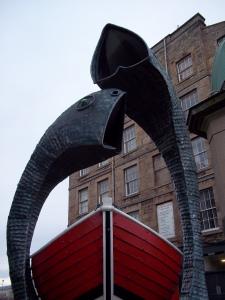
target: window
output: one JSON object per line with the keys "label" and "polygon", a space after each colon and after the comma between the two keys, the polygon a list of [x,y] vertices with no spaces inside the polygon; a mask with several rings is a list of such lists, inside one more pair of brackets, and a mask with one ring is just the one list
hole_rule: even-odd
{"label": "window", "polygon": [[123,139],[123,151],[125,154],[135,149],[136,149],[137,145],[136,144],[136,139],[135,126],[133,125],[129,127],[125,129],[124,128]]}
{"label": "window", "polygon": [[128,196],[137,193],[139,191],[138,180],[138,174],[137,165],[132,166],[124,170],[125,182],[125,186],[126,196]]}
{"label": "window", "polygon": [[192,91],[181,97],[180,96],[182,109],[185,115],[185,116],[187,120],[188,112],[189,108],[196,104],[198,102],[197,91],[196,89]]}
{"label": "window", "polygon": [[166,165],[164,160],[161,154],[156,154],[158,155],[153,156],[153,160],[154,170],[156,171],[161,169],[166,168]]}
{"label": "window", "polygon": [[172,201],[171,201],[158,205],[157,206],[157,216],[159,233],[166,238],[171,238],[175,236],[175,227],[174,220],[173,205]]}
{"label": "window", "polygon": [[87,175],[89,172],[89,168],[83,168],[85,169],[81,169],[80,172],[80,177]]}
{"label": "window", "polygon": [[98,183],[98,195],[99,203],[103,203],[101,202],[105,199],[104,198],[109,196],[109,182],[107,178],[106,180],[104,180]]}
{"label": "window", "polygon": [[101,167],[105,166],[105,165],[109,164],[109,159],[108,159],[106,160],[105,160],[99,163],[98,166]]}
{"label": "window", "polygon": [[170,178],[170,174],[167,168],[164,160],[161,154],[156,154],[158,155],[153,156],[153,163],[154,173],[155,185],[157,186],[167,184],[169,183],[171,179]]}
{"label": "window", "polygon": [[131,212],[130,212],[127,214],[137,220],[141,220],[140,219],[139,211],[133,211]]}
{"label": "window", "polygon": [[197,170],[200,170],[205,168],[208,167],[208,159],[207,152],[205,146],[205,141],[203,138],[199,137],[196,138],[192,140],[192,145],[195,161],[196,162]]}
{"label": "window", "polygon": [[86,188],[79,191],[79,214],[83,214],[88,212],[88,188]]}
{"label": "window", "polygon": [[214,197],[213,190],[210,186],[210,188],[206,189],[200,191],[200,205],[201,225],[201,229],[204,230],[202,231],[211,229],[216,228],[218,227],[218,223],[217,212]]}
{"label": "window", "polygon": [[193,73],[192,63],[192,59],[191,55],[188,55],[177,63],[177,68],[178,78],[179,82],[180,82],[191,76]]}

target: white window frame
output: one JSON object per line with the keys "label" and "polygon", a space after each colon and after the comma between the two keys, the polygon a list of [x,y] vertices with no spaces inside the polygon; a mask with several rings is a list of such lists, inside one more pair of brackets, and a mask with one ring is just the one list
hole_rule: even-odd
{"label": "white window frame", "polygon": [[208,167],[209,165],[208,156],[205,144],[205,140],[204,139],[200,137],[195,137],[197,138],[192,139],[191,144],[192,142],[192,147],[195,160],[196,166],[197,166],[197,170],[199,171]]}
{"label": "white window frame", "polygon": [[139,182],[138,169],[137,164],[133,165],[132,166],[125,169],[124,168],[124,172],[125,190],[125,195],[128,196],[135,194],[139,192]]}
{"label": "white window frame", "polygon": [[123,134],[123,153],[126,154],[136,149],[137,148],[136,135],[135,125],[134,124],[124,129]]}
{"label": "white window frame", "polygon": [[102,167],[108,165],[109,163],[109,159],[107,159],[103,161],[98,164],[98,167]]}
{"label": "white window frame", "polygon": [[80,215],[84,214],[88,212],[88,188],[84,188],[78,191],[79,207],[79,215]]}
{"label": "white window frame", "polygon": [[201,222],[201,226],[202,232],[205,232],[213,230],[218,229],[218,219],[216,206],[212,187],[208,188],[200,191],[200,210]]}
{"label": "white window frame", "polygon": [[84,168],[83,170],[82,168],[79,172],[80,177],[86,176],[89,172],[89,168]]}
{"label": "white window frame", "polygon": [[133,218],[139,221],[140,221],[140,217],[139,210],[135,210],[135,211],[128,212],[127,214]]}
{"label": "white window frame", "polygon": [[191,54],[190,54],[186,56],[179,61],[178,61],[176,65],[177,67],[178,81],[181,82],[190,77],[193,73],[193,65],[192,58]]}
{"label": "white window frame", "polygon": [[108,178],[98,182],[98,199],[99,203],[102,203],[105,197],[109,197],[109,180]]}
{"label": "white window frame", "polygon": [[195,89],[186,94],[180,97],[181,102],[181,106],[187,120],[187,118],[189,109],[193,106],[198,103],[198,98],[197,89]]}

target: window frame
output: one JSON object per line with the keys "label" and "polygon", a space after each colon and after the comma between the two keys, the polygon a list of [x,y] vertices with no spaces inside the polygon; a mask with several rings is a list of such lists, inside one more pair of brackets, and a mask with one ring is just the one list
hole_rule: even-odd
{"label": "window frame", "polygon": [[131,211],[127,213],[129,216],[137,220],[138,221],[140,221],[140,214],[139,210],[133,210],[135,211]]}
{"label": "window frame", "polygon": [[85,177],[84,176],[88,175],[89,171],[90,171],[89,168],[83,168],[85,169],[81,169],[79,172],[79,176],[81,177]]}
{"label": "window frame", "polygon": [[[194,157],[197,169],[198,173],[199,172],[209,167],[209,162],[208,153],[206,148],[205,141],[202,137],[196,136],[198,137],[193,138],[191,141]],[[198,149],[198,146],[196,142],[196,146],[192,145],[197,141],[200,141],[201,149]],[[199,150],[197,151],[199,152],[195,152],[195,149]],[[199,157],[199,162],[198,160]],[[204,161],[204,166],[203,164]],[[202,159],[203,157],[203,161]]]}
{"label": "window frame", "polygon": [[[109,178],[106,178],[102,180],[97,183],[98,198],[98,202],[99,204],[104,202],[102,201],[104,196],[107,196],[105,195],[109,196]],[[107,182],[107,190],[106,190],[102,192],[101,190],[103,182],[104,183]]]}
{"label": "window frame", "polygon": [[[88,213],[88,187],[87,187],[80,189],[78,192],[78,196],[79,206],[78,204],[79,211],[79,215],[82,215]],[[85,192],[86,192],[87,197],[83,199],[82,198],[82,193]]]}
{"label": "window frame", "polygon": [[[215,230],[219,229],[217,209],[214,196],[213,187],[209,187],[200,191],[200,212],[201,230],[202,232],[206,232]],[[212,228],[211,225],[213,221],[214,225]],[[214,217],[210,217],[210,216],[210,215]],[[208,226],[205,225],[208,224]]]}
{"label": "window frame", "polygon": [[[192,56],[193,55],[189,54],[187,55],[181,59],[176,63],[178,79],[178,82],[182,82],[187,79],[193,75],[193,61]],[[188,60],[190,59],[191,63],[189,64]],[[185,65],[186,63],[186,66],[182,66]]]}
{"label": "window frame", "polygon": [[155,187],[160,186],[166,185],[170,183],[171,182],[171,178],[169,170],[161,153],[159,153],[152,156],[152,160],[154,176],[154,183]]}
{"label": "window frame", "polygon": [[[124,174],[125,192],[125,196],[128,197],[136,194],[139,193],[139,178],[138,165],[136,164],[133,165],[124,169]],[[127,178],[129,174],[127,173],[129,169],[130,171],[131,169],[135,169],[136,173],[136,177],[130,180]],[[130,187],[134,184],[135,190],[133,191],[130,190],[134,189]]]}
{"label": "window frame", "polygon": [[129,126],[125,128],[124,127],[123,134],[123,154],[127,154],[137,149],[137,138],[135,124],[133,124]]}
{"label": "window frame", "polygon": [[100,168],[105,166],[109,164],[111,162],[109,161],[111,160],[107,159],[103,161],[98,163],[98,167]]}
{"label": "window frame", "polygon": [[[194,89],[187,93],[182,96],[179,97],[181,101],[181,106],[184,113],[186,119],[187,119],[189,110],[190,108],[198,103],[198,95],[196,87],[195,89]],[[190,96],[194,95],[194,97],[193,98]],[[184,107],[184,103],[185,105],[187,107]],[[188,106],[187,104],[188,101]]]}

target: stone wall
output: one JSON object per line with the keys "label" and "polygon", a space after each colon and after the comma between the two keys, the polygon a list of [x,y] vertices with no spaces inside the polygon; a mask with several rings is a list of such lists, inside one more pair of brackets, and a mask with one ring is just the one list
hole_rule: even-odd
{"label": "stone wall", "polygon": [[[89,173],[81,178],[78,172],[70,176],[69,189],[69,224],[71,224],[79,218],[78,201],[78,192],[83,188],[88,187],[89,191],[89,202],[88,207],[89,211],[94,210],[98,202],[97,191],[97,183],[102,180],[107,178],[109,179],[110,193],[114,200],[115,204],[126,212],[138,211],[140,220],[154,229],[158,231],[157,205],[172,201],[174,213],[175,237],[171,238],[172,242],[181,247],[182,242],[182,236],[176,197],[169,173],[162,161],[159,169],[154,168],[154,160],[156,160],[159,153],[155,145],[141,128],[135,124],[137,140],[137,149],[127,154],[122,153],[111,159],[109,163],[103,167],[96,165],[89,168]],[[181,97],[194,89],[197,91],[198,100],[203,101],[211,94],[210,75],[213,59],[217,45],[217,40],[225,34],[225,22],[209,26],[205,25],[204,18],[198,14],[181,26],[173,33],[167,36],[152,48],[155,54],[164,67],[167,66],[168,72],[172,79],[176,90],[179,97]],[[216,203],[218,207],[221,200],[216,190],[215,179],[209,147],[207,144],[209,164],[207,168],[201,170],[198,174],[200,190],[210,187],[213,187],[214,194]],[[124,169],[137,163],[139,174],[139,192],[129,197],[125,196],[124,173]],[[191,76],[185,80],[179,82],[177,74],[177,62],[191,53],[193,65],[193,72]],[[220,230],[204,233],[205,241],[220,240],[225,238]],[[125,128],[135,123],[126,116],[124,126]],[[196,137],[192,133],[191,138]],[[218,216],[220,219],[220,212]]]}

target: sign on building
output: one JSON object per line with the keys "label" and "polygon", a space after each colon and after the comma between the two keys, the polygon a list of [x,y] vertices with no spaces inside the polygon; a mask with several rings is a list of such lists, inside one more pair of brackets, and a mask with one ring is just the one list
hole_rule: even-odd
{"label": "sign on building", "polygon": [[157,213],[158,225],[159,233],[166,238],[171,238],[175,236],[175,230],[174,219],[173,206],[172,201],[170,202],[164,203],[157,206]]}

